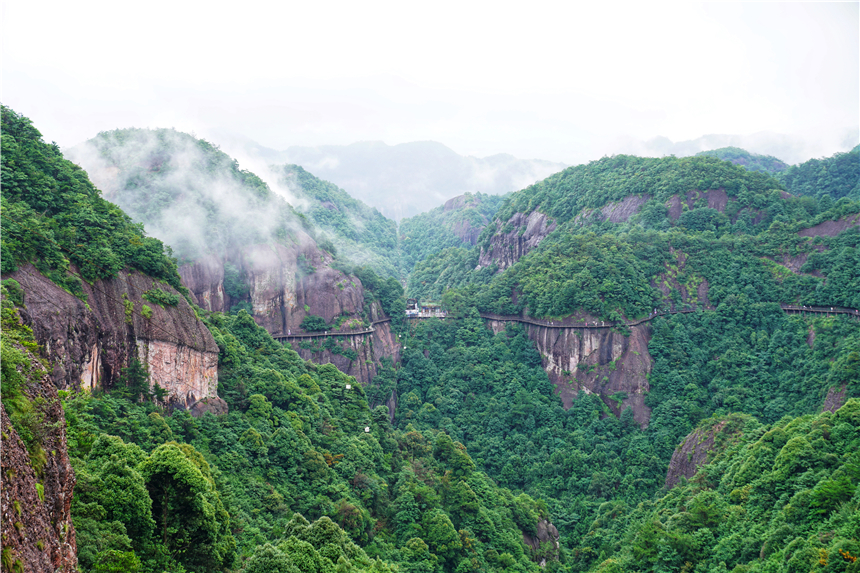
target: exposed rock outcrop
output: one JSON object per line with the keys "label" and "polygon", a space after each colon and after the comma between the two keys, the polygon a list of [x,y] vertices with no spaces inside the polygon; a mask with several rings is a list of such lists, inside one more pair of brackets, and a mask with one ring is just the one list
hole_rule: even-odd
{"label": "exposed rock outcrop", "polygon": [[[309,236],[299,234],[301,241],[291,245],[275,244],[251,245],[224,261],[211,257],[180,267],[180,274],[195,303],[208,311],[229,312],[231,307],[242,302],[250,302],[254,320],[276,338],[302,332],[301,325],[306,316],[320,316],[329,324],[341,321],[340,331],[347,332],[366,329],[362,324],[382,320],[384,316],[377,304],[366,305],[364,287],[359,279],[331,267],[332,256],[319,248]],[[347,353],[318,348],[310,349],[308,344],[293,343],[293,347],[304,358],[320,363],[332,363],[345,373],[355,376],[359,382],[366,384],[376,375],[380,359],[387,356],[397,362],[399,355],[399,344],[390,329],[390,323],[374,324],[374,332],[368,335],[343,337],[335,343]],[[247,295],[240,298],[231,296],[225,287],[225,266],[227,262],[240,269]],[[354,351],[358,358],[350,358]]]}
{"label": "exposed rock outcrop", "polygon": [[[390,322],[379,322],[372,325],[373,332],[354,336],[333,337],[329,339],[313,339],[291,343],[292,348],[304,359],[322,364],[331,363],[341,371],[355,378],[364,385],[370,382],[377,374],[382,358],[389,357],[395,363],[400,360],[400,344],[396,336],[391,330]],[[378,307],[378,303],[373,303],[370,309],[371,318],[375,321],[383,319],[383,314]],[[332,349],[325,346],[331,345]]]}
{"label": "exposed rock outcrop", "polygon": [[574,217],[573,223],[585,224],[590,218],[596,216],[599,221],[608,221],[614,223],[621,223],[626,222],[634,215],[639,212],[641,208],[652,196],[645,194],[643,195],[630,195],[617,202],[611,202],[598,209],[584,209]]}
{"label": "exposed rock outcrop", "polygon": [[860,226],[860,214],[855,214],[835,220],[828,220],[811,227],[799,231],[798,235],[802,237],[807,237],[826,236],[833,237],[838,235],[847,229]]}
{"label": "exposed rock outcrop", "polygon": [[[2,505],[2,542],[4,562],[8,559],[12,566],[11,571],[24,571],[34,573],[77,570],[77,553],[75,531],[71,520],[70,509],[76,479],[67,453],[65,417],[57,393],[48,373],[40,374],[34,371],[22,389],[24,395],[33,405],[41,435],[39,439],[42,459],[32,462],[24,443],[13,425],[5,408],[0,405],[0,425],[2,429],[2,444],[0,462],[2,473],[2,488],[0,494]],[[19,348],[29,359],[32,364],[38,364],[38,359],[23,348]]]}
{"label": "exposed rock outcrop", "polygon": [[[82,284],[86,302],[66,292],[41,274],[31,265],[24,265],[8,276],[19,282],[24,291],[25,308],[21,312],[24,322],[32,328],[36,339],[44,348],[48,359],[53,365],[51,379],[57,388],[111,388],[116,384],[124,368],[136,357],[149,368],[150,380],[168,391],[168,398],[174,407],[191,408],[199,399],[217,400],[217,368],[218,348],[208,330],[185,299],[170,287],[140,273],[123,271],[113,278]],[[175,295],[179,302],[174,306],[162,306],[145,300],[142,295],[153,288]]]}
{"label": "exposed rock outcrop", "polygon": [[[463,216],[451,224],[451,231],[465,243],[474,246],[477,242],[479,236],[490,220],[488,217],[474,210],[470,210],[474,217],[471,221],[469,217]],[[481,202],[480,197],[470,194],[466,194],[447,200],[443,207],[443,211],[447,212],[477,207]]]}
{"label": "exposed rock outcrop", "polygon": [[[700,199],[704,199],[707,203],[707,207],[716,210],[720,212],[724,212],[730,200],[734,202],[734,198],[730,199],[727,194],[723,189],[715,189],[706,191],[692,190],[688,191],[683,201],[686,205],[688,209],[693,209],[696,202]],[[666,205],[669,210],[669,216],[674,221],[678,219],[683,211],[681,196],[675,195],[669,199]]]}
{"label": "exposed rock outcrop", "polygon": [[523,542],[531,549],[533,558],[538,562],[541,567],[545,567],[548,561],[557,561],[560,553],[559,533],[556,527],[546,519],[542,519],[537,523],[535,533],[533,536],[523,532]]}
{"label": "exposed rock outcrop", "polygon": [[670,462],[664,487],[668,489],[672,488],[682,476],[688,479],[693,477],[700,467],[707,464],[712,458],[712,454],[721,450],[733,436],[743,431],[746,423],[752,417],[742,414],[733,414],[715,423],[711,420],[707,421],[687,436],[674,452]]}
{"label": "exposed rock outcrop", "polygon": [[[598,395],[615,415],[620,415],[628,406],[632,409],[635,421],[642,427],[647,427],[650,419],[650,408],[644,404],[645,394],[649,391],[648,377],[653,362],[648,350],[651,333],[648,323],[632,327],[630,337],[606,328],[554,328],[525,324],[529,337],[535,344],[542,357],[543,366],[555,386],[565,408],[569,409],[580,391]],[[488,320],[489,325],[496,334],[505,329],[505,321]]]}
{"label": "exposed rock outcrop", "polygon": [[847,386],[843,384],[844,385],[829,388],[822,407],[822,411],[834,412],[840,408],[845,403],[847,395]]}
{"label": "exposed rock outcrop", "polygon": [[[556,229],[557,223],[538,211],[534,211],[528,215],[521,213],[515,213],[503,227],[500,221],[495,222],[497,229],[491,240],[490,245],[485,250],[482,246],[478,265],[485,267],[495,263],[501,271],[512,265],[523,256],[539,245],[543,239]],[[509,232],[503,229],[510,227]]]}

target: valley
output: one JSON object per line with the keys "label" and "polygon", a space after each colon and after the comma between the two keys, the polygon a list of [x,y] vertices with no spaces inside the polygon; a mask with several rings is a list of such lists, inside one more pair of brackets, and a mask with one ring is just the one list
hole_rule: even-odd
{"label": "valley", "polygon": [[[342,148],[292,149],[256,175],[207,141],[173,129],[116,129],[63,152],[21,115],[2,107],[3,571],[57,571],[384,573],[551,572],[856,572],[860,566],[860,179],[860,148],[796,165],[731,147],[682,158],[617,155],[573,166],[495,158],[505,181],[538,173],[545,178],[503,196],[439,184],[440,200],[421,187],[429,177],[467,178],[482,165],[428,145],[446,169],[414,164],[413,149],[367,144]],[[416,174],[415,188],[356,182],[375,160]],[[339,185],[323,179],[326,153],[353,165]],[[439,309],[438,316],[409,316],[408,299]]]}

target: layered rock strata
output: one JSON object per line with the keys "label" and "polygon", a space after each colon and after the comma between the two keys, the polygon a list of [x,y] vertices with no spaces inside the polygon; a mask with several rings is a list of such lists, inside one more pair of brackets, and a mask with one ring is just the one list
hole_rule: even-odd
{"label": "layered rock strata", "polygon": [[[340,351],[322,348],[319,344],[292,342],[293,348],[304,358],[319,363],[331,363],[365,385],[375,376],[382,358],[389,357],[396,362],[399,358],[399,344],[388,322],[378,322],[386,318],[377,303],[367,303],[363,285],[358,278],[331,267],[332,256],[321,249],[307,236],[298,236],[301,240],[291,245],[275,244],[252,245],[222,261],[211,257],[180,267],[180,274],[196,304],[209,311],[229,312],[232,307],[244,302],[250,303],[254,320],[276,339],[302,333],[301,324],[307,316],[319,316],[329,324],[341,323],[332,332],[342,332],[344,337],[334,340]],[[231,296],[225,286],[225,264],[240,268],[246,293],[239,297]],[[374,323],[372,333],[354,336],[354,332],[367,330],[367,322]]]}

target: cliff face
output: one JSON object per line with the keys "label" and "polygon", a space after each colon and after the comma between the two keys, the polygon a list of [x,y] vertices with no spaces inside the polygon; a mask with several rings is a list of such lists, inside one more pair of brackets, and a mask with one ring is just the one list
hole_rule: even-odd
{"label": "cliff face", "polygon": [[[24,322],[33,329],[34,335],[53,367],[51,378],[56,388],[112,388],[115,384],[134,356],[149,367],[150,380],[168,391],[168,398],[174,406],[191,409],[200,399],[208,398],[207,402],[217,403],[217,370],[218,348],[208,330],[196,316],[190,305],[170,287],[140,273],[123,271],[111,279],[81,284],[88,299],[86,303],[61,289],[28,264],[4,278],[14,278],[23,287],[25,307],[21,312]],[[141,298],[144,293],[155,288],[178,296],[178,305],[164,307]]]}
{"label": "cliff face", "polygon": [[[479,265],[483,267],[496,263],[501,270],[511,266],[520,258],[536,247],[548,235],[557,228],[556,222],[551,220],[544,214],[534,210],[530,215],[515,213],[503,227],[500,222],[496,221],[497,229],[487,249],[482,248],[479,259]],[[510,227],[510,232],[502,229]]]}
{"label": "cliff face", "polygon": [[[644,398],[649,388],[647,377],[651,370],[653,361],[647,349],[651,334],[649,324],[643,324],[632,327],[630,336],[626,337],[607,328],[554,328],[525,324],[529,337],[535,344],[542,357],[543,366],[555,386],[565,408],[569,409],[580,390],[599,396],[615,415],[619,416],[628,406],[632,408],[635,420],[642,428],[647,427],[650,419],[650,408],[644,404]],[[505,322],[490,320],[489,325],[495,333],[501,332],[505,327]]]}
{"label": "cliff face", "polygon": [[[3,485],[0,494],[2,505],[2,534],[3,562],[13,566],[4,565],[4,570],[34,572],[77,571],[76,540],[70,513],[72,494],[76,481],[67,452],[64,414],[57,393],[48,373],[36,374],[28,377],[21,390],[34,409],[37,428],[36,434],[43,459],[33,464],[24,442],[12,423],[5,407],[0,406],[0,424],[2,428],[2,445],[0,459]],[[32,364],[37,364],[39,359],[20,348]],[[18,371],[26,375],[20,365]]]}
{"label": "cliff face", "polygon": [[751,417],[741,414],[732,414],[732,415],[709,426],[696,428],[675,450],[670,462],[664,487],[668,489],[672,488],[682,476],[688,479],[694,476],[700,467],[707,464],[714,453],[720,450],[731,436],[743,431],[744,426]]}
{"label": "cliff face", "polygon": [[[210,311],[229,312],[230,308],[244,300],[251,303],[254,320],[276,338],[302,332],[301,323],[309,315],[322,317],[329,325],[344,316],[340,331],[365,330],[360,324],[367,318],[372,322],[385,318],[376,304],[366,308],[364,287],[359,279],[331,267],[332,256],[319,249],[310,237],[304,236],[300,243],[289,246],[274,244],[248,246],[227,261],[210,257],[180,268],[180,275],[198,305]],[[295,341],[292,346],[304,358],[320,363],[331,363],[366,384],[375,376],[381,357],[399,358],[399,346],[388,322],[374,325],[374,332],[366,335],[344,337],[334,342],[344,352],[307,343],[301,346]],[[240,269],[248,295],[242,299],[231,297],[225,289],[225,266],[227,262]],[[359,357],[350,359],[354,352]]]}
{"label": "cliff face", "polygon": [[[340,371],[355,377],[357,381],[366,384],[376,376],[382,358],[389,357],[396,363],[400,360],[400,344],[396,335],[392,332],[390,321],[373,324],[371,333],[330,339],[313,339],[291,343],[292,348],[304,359],[323,364],[328,363],[334,364]],[[377,303],[373,303],[370,314],[374,321],[383,319],[383,315]]]}
{"label": "cliff face", "polygon": [[798,235],[802,237],[828,236],[833,237],[838,235],[843,231],[849,228],[860,226],[860,214],[855,214],[832,221],[825,221],[814,226],[798,231]]}
{"label": "cliff face", "polygon": [[644,195],[631,195],[626,197],[620,201],[608,203],[599,209],[584,209],[574,217],[573,222],[576,223],[585,224],[590,218],[595,217],[601,221],[608,221],[614,223],[618,223],[627,222],[634,214],[638,213],[642,206],[652,197],[646,194]]}
{"label": "cliff face", "polygon": [[[452,232],[465,243],[474,246],[481,232],[488,223],[490,219],[485,215],[475,212],[475,219],[471,220],[466,217],[454,221],[451,227]],[[476,207],[481,204],[481,199],[477,196],[466,194],[449,199],[443,204],[443,212],[448,212]]]}
{"label": "cliff face", "polygon": [[542,567],[546,567],[547,561],[557,561],[560,553],[559,534],[558,530],[552,523],[545,519],[541,519],[536,526],[534,536],[523,532],[523,541],[531,550],[533,559]]}

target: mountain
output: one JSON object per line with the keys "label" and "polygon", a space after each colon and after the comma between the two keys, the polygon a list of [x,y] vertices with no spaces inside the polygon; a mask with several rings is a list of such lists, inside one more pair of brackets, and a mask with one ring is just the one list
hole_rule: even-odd
{"label": "mountain", "polygon": [[[28,120],[3,107],[3,182],[2,391],[3,568],[12,571],[173,571],[276,570],[397,572],[435,570],[540,571],[539,561],[558,560],[558,534],[543,503],[500,487],[480,471],[462,445],[443,432],[395,431],[387,406],[371,407],[372,401],[383,402],[397,377],[389,359],[380,370],[378,384],[366,388],[331,364],[311,363],[277,341],[243,308],[228,314],[191,305],[192,292],[180,284],[176,266],[159,241],[150,238],[117,207],[103,199],[84,172],[43,141]],[[294,221],[292,211],[273,200],[265,206],[276,226],[244,230],[221,203],[206,204],[205,187],[217,176],[220,199],[241,192],[222,171],[223,159],[204,147],[204,158],[157,145],[156,152],[133,144],[116,151],[141,153],[131,165],[112,164],[116,180],[130,169],[132,183],[115,187],[116,196],[159,193],[167,197],[153,213],[168,216],[174,204],[210,207],[202,214],[218,231],[210,251],[205,243],[184,242],[186,256],[228,257],[241,248],[230,239],[276,229],[304,247],[305,265],[328,263]],[[201,364],[207,369],[206,394],[182,393]],[[262,185],[244,206],[270,198]],[[181,175],[182,185],[170,185],[154,174]],[[168,145],[190,139],[163,132]],[[365,284],[382,280],[359,268]]]}
{"label": "mountain", "polygon": [[318,178],[297,165],[283,165],[272,168],[280,184],[289,189],[292,196],[296,198],[297,209],[314,223],[321,236],[331,244],[330,252],[336,252],[342,258],[355,265],[368,267],[383,277],[400,277],[400,265],[396,223],[384,217],[377,209],[369,207],[333,184]]}
{"label": "mountain", "polygon": [[727,147],[708,151],[703,151],[696,154],[698,156],[709,156],[718,158],[741,166],[751,171],[765,172],[773,175],[786,170],[789,166],[781,160],[771,156],[752,153],[736,147]]}
{"label": "mountain", "polygon": [[416,263],[422,260],[432,253],[449,247],[474,246],[479,235],[503,201],[503,197],[490,195],[469,193],[447,200],[444,205],[413,217],[402,220],[399,228],[400,240],[404,269],[410,273]]}
{"label": "mountain", "polygon": [[[860,204],[844,199],[838,203],[794,197],[776,179],[712,157],[654,159],[618,156],[571,168],[507,197],[472,249],[444,249],[417,263],[410,279],[438,277],[449,287],[441,299],[449,311],[448,319],[438,325],[420,324],[405,343],[395,424],[442,426],[461,441],[496,481],[545,500],[559,530],[570,570],[637,568],[638,553],[627,554],[636,529],[626,527],[661,499],[680,472],[691,477],[709,454],[687,449],[692,468],[673,458],[677,445],[713,415],[720,420],[740,411],[767,425],[840,407],[847,399],[860,397],[856,373],[860,340],[860,298]],[[709,427],[689,438],[694,444],[723,442]],[[841,501],[856,505],[857,478],[848,478]],[[826,526],[821,514],[798,517],[806,531]],[[660,537],[670,549],[681,534],[712,526],[700,524]],[[703,544],[684,558],[706,559],[711,546]],[[676,527],[660,514],[662,532]],[[680,503],[673,512],[691,511]]]}
{"label": "mountain", "polygon": [[835,149],[849,149],[857,144],[859,133],[855,128],[843,132],[839,137],[821,138],[811,138],[798,135],[789,135],[764,131],[747,135],[729,134],[707,134],[694,139],[675,142],[665,137],[656,137],[646,141],[634,140],[616,141],[611,150],[611,154],[628,154],[655,157],[673,155],[679,157],[691,156],[706,151],[729,147],[740,148],[758,154],[775,157],[789,164],[801,163],[812,157],[818,157]]}
{"label": "mountain", "polygon": [[466,192],[498,195],[519,189],[564,168],[563,164],[540,160],[523,160],[504,154],[481,158],[460,155],[444,145],[434,142],[414,142],[390,146],[380,142],[361,142],[345,146],[291,147],[281,153],[277,162],[298,164],[321,178],[332,182],[363,202],[377,208],[383,215],[396,221],[422,213]]}
{"label": "mountain", "polygon": [[814,196],[827,195],[834,201],[847,197],[855,201],[860,200],[860,145],[848,152],[836,154],[829,158],[813,159],[798,165],[792,166],[779,174],[778,178],[790,192],[796,195]]}
{"label": "mountain", "polygon": [[[383,306],[351,270],[336,263],[331,241],[326,241],[318,228],[257,176],[240,168],[236,161],[207,142],[174,130],[126,129],[103,133],[67,153],[91,173],[105,194],[169,246],[180,260],[179,273],[192,301],[206,311],[229,312],[244,309],[273,336],[288,337],[309,329],[338,332],[367,331],[366,336],[347,336],[325,348],[294,343],[302,355],[333,363],[365,383],[375,376],[382,357],[395,357],[399,349],[388,322],[380,322],[391,309]],[[392,224],[371,213],[366,223],[377,225],[380,238],[393,234]],[[394,264],[379,257],[383,270],[390,270]],[[352,225],[365,225],[357,218],[350,215]],[[315,180],[316,190],[326,186]],[[311,210],[313,217],[319,217],[319,211]]]}
{"label": "mountain", "polygon": [[[810,194],[796,197],[780,179],[713,157],[611,157],[567,169],[502,198],[467,193],[404,223],[392,239],[393,222],[332,184],[290,164],[265,182],[204,141],[169,130],[121,130],[102,134],[81,151],[110,196],[135,211],[128,217],[21,117],[4,108],[2,138],[2,421],[3,569],[20,570],[255,572],[284,571],[393,573],[691,571],[856,571],[860,545],[857,443],[860,438],[860,204],[809,179]],[[407,318],[400,280],[379,275],[372,267],[407,273],[409,294],[441,298],[445,318]],[[161,241],[144,235],[143,219],[176,244],[177,261]]]}

